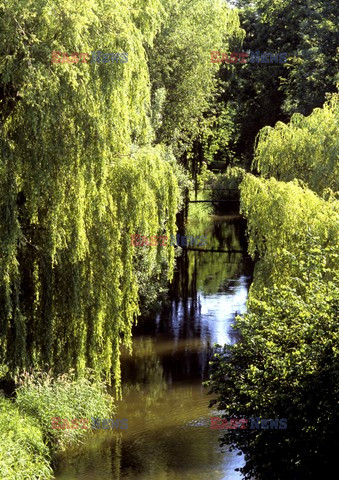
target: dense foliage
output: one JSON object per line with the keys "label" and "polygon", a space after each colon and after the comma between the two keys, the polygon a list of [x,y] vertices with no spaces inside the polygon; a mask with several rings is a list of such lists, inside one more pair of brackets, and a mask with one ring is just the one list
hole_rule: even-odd
{"label": "dense foliage", "polygon": [[211,119],[205,118],[217,90],[217,80],[215,76],[218,66],[210,63],[210,50],[228,50],[231,39],[240,38],[245,34],[239,27],[239,19],[236,11],[230,9],[226,2],[210,0],[197,0],[193,2],[164,0],[164,4],[167,12],[164,26],[155,37],[153,48],[149,51],[152,88],[153,122],[158,140],[173,146],[176,152],[181,154],[190,149],[192,142],[204,133]]}
{"label": "dense foliage", "polygon": [[325,193],[325,189],[339,190],[339,169],[338,154],[339,150],[338,131],[338,94],[336,94],[321,108],[315,109],[310,116],[304,117],[300,114],[294,114],[289,124],[278,122],[275,128],[265,127],[260,132],[254,160],[254,167],[264,176],[273,176],[280,180],[288,181],[297,178],[305,182],[311,189],[319,194]]}
{"label": "dense foliage", "polygon": [[[111,418],[113,412],[112,397],[107,394],[104,384],[96,380],[92,372],[87,370],[86,377],[76,379],[74,373],[65,374],[55,377],[46,372],[23,373],[18,380],[19,386],[16,391],[15,403],[23,414],[35,418],[44,435],[44,439],[52,451],[65,449],[72,443],[78,442],[90,431],[91,417]],[[70,428],[53,428],[52,418],[60,418],[58,425],[64,427],[62,420],[65,419],[69,422]],[[76,429],[71,423],[72,419],[88,419],[88,428],[79,428],[86,426],[79,424]]]}
{"label": "dense foliage", "polygon": [[[298,266],[300,261],[299,256],[307,252],[307,239],[311,232],[317,239],[317,243],[321,249],[331,245],[336,247],[338,240],[338,223],[339,219],[338,202],[332,198],[327,201],[318,196],[310,190],[299,186],[297,180],[287,183],[278,181],[274,178],[265,181],[248,174],[241,186],[241,202],[243,211],[248,221],[249,244],[248,248],[249,252],[253,257],[257,256],[261,259],[256,270],[256,276],[253,288],[260,291],[264,287],[273,284],[288,283],[293,276],[299,274]],[[286,249],[291,254],[290,261],[281,252]],[[329,266],[334,267],[333,261]]]}
{"label": "dense foliage", "polygon": [[[13,0],[1,6],[0,24],[1,49],[0,85],[1,89],[0,238],[1,361],[9,364],[12,369],[29,365],[54,365],[60,372],[71,366],[81,372],[88,365],[109,375],[112,369],[119,384],[119,346],[122,340],[129,345],[131,326],[138,311],[138,290],[130,234],[140,230],[144,233],[173,231],[179,199],[177,181],[167,153],[161,146],[151,147],[149,141],[151,134],[148,114],[150,94],[144,43],[151,40],[156,28],[154,14],[160,15],[160,2],[124,2],[126,7],[118,11],[112,2],[64,2],[63,6],[54,1],[20,2]],[[90,52],[100,47],[104,51],[129,51],[128,63],[112,65],[98,64],[51,64],[51,50]],[[144,259],[151,271],[156,254],[169,264],[169,274],[173,264],[173,251],[164,249],[156,253],[153,248]],[[127,8],[130,3],[151,8],[150,17],[145,16],[138,30],[138,10]]]}
{"label": "dense foliage", "polygon": [[[252,296],[249,306],[249,313],[235,323],[241,332],[242,341],[233,347],[224,347],[217,356],[217,365],[212,375],[213,391],[218,394],[218,408],[224,410],[226,418],[255,417],[276,419],[287,418],[287,430],[228,430],[222,442],[240,448],[246,455],[245,478],[268,479],[309,479],[329,475],[335,466],[338,443],[336,439],[336,428],[339,418],[337,400],[339,392],[339,364],[337,315],[339,303],[338,275],[332,280],[327,280],[334,274],[328,274],[327,261],[334,252],[328,249],[325,253],[315,243],[301,259],[302,265],[300,275],[292,278],[287,285],[273,285],[262,292],[260,300]],[[290,260],[291,254],[285,250],[284,255]]]}
{"label": "dense foliage", "polygon": [[[72,443],[79,442],[91,428],[75,428],[71,423],[71,419],[88,419],[88,425],[91,425],[91,417],[112,418],[112,399],[105,390],[105,385],[95,379],[93,372],[86,371],[86,378],[76,379],[74,373],[53,377],[51,373],[35,372],[31,373],[25,372],[15,379],[19,385],[14,399],[6,399],[0,396],[0,478],[8,480],[34,479],[39,480],[46,480],[53,477],[49,463],[53,453],[64,449]],[[53,416],[68,420],[71,428],[63,429],[55,429],[52,422]]]}
{"label": "dense foliage", "polygon": [[[248,168],[253,157],[255,139],[260,129],[267,125],[274,126],[277,121],[288,121],[292,113],[310,114],[314,108],[322,106],[328,92],[335,93],[338,80],[338,29],[337,4],[336,0],[304,0],[291,2],[290,0],[238,0],[233,2],[239,9],[240,24],[246,33],[242,46],[232,40],[230,51],[287,53],[287,62],[283,64],[225,64],[219,72],[223,88],[220,92],[220,109],[228,119],[229,124],[222,138],[229,137],[225,148],[217,152],[217,158],[228,163],[234,163],[240,160]],[[222,126],[215,125],[217,130]]]}
{"label": "dense foliage", "polygon": [[[0,360],[13,370],[33,366],[52,366],[61,373],[71,367],[82,373],[87,365],[108,377],[112,374],[119,387],[119,344],[131,345],[131,327],[139,311],[139,299],[150,279],[171,279],[174,262],[173,247],[135,251],[129,235],[139,232],[146,235],[169,234],[175,231],[175,219],[180,203],[180,189],[186,182],[169,148],[158,142],[175,143],[181,137],[192,142],[197,134],[195,130],[215,91],[214,67],[206,61],[207,52],[240,31],[237,14],[218,1],[203,0],[187,5],[170,0],[74,1],[57,2],[53,0],[12,0],[0,6],[0,250],[0,315],[1,319]],[[93,52],[99,49],[104,52],[128,52],[128,63],[113,64],[73,63],[51,63],[51,52]],[[162,111],[155,100],[163,88],[166,98]],[[187,53],[187,48],[194,48],[194,62]],[[168,60],[177,57],[175,66]]]}
{"label": "dense foliage", "polygon": [[[335,92],[338,79],[337,62],[338,58],[336,30],[338,26],[337,11],[337,2],[333,0],[312,0],[295,2],[292,9],[290,0],[273,1],[269,0],[240,0],[240,13],[242,22],[247,34],[244,44],[245,49],[257,50],[261,51],[286,52],[288,60],[283,70],[267,69],[270,76],[278,81],[275,88],[277,94],[277,89],[283,93],[282,109],[289,114],[298,112],[308,116],[315,107],[321,107],[325,100],[326,92]],[[261,100],[266,93],[266,89],[258,92]],[[265,81],[265,87],[271,87]]]}
{"label": "dense foliage", "polygon": [[[250,429],[246,430],[227,430],[222,442],[239,448],[246,454],[245,478],[295,480],[317,478],[321,475],[329,476],[335,465],[338,444],[335,433],[339,415],[337,400],[339,392],[339,354],[338,345],[339,269],[338,242],[339,206],[333,194],[323,199],[297,179],[286,183],[275,178],[263,179],[247,174],[241,185],[241,208],[248,221],[249,253],[257,260],[248,305],[248,312],[243,318],[237,317],[236,326],[240,331],[242,339],[237,345],[220,348],[214,361],[210,384],[217,395],[215,402],[227,417],[287,418],[287,430]],[[310,117],[294,119],[288,127],[279,125],[268,134],[260,136],[255,156],[261,171],[286,178],[299,177],[321,193],[326,187],[336,188],[329,170],[338,168],[335,158],[336,135],[329,119],[336,118],[329,104],[322,110],[315,110]],[[309,135],[309,130],[324,128],[328,121],[326,149],[318,145],[318,135]],[[313,152],[312,159],[304,153],[305,137],[309,148]],[[308,159],[308,168],[305,172],[301,167]],[[322,177],[319,172],[322,166],[324,173]]]}
{"label": "dense foliage", "polygon": [[[338,309],[338,124],[336,6],[334,0],[291,1],[285,0],[238,0],[234,9],[221,0],[8,0],[0,3],[0,375],[12,376],[30,367],[62,373],[73,367],[76,376],[86,376],[87,368],[120,388],[120,346],[131,348],[131,330],[141,310],[151,309],[173,275],[175,256],[174,247],[135,248],[130,235],[170,235],[176,232],[176,217],[192,179],[199,185],[199,173],[207,188],[241,189],[241,210],[248,222],[249,252],[257,261],[247,314],[236,322],[243,341],[221,350],[216,358],[211,383],[219,407],[232,416],[288,417],[287,431],[230,431],[224,439],[247,454],[246,477],[304,480],[329,469],[331,457],[335,460],[334,427],[338,414],[335,398],[338,393],[338,334],[336,316]],[[0,404],[6,411],[0,415],[0,475],[13,480],[21,476],[49,479],[45,441],[63,446],[79,437],[77,432],[47,431],[49,417],[105,413],[108,405],[100,384],[65,376],[54,381],[45,375],[27,378],[17,392],[16,404],[0,398]],[[197,221],[190,222],[191,234],[206,234],[209,248],[236,250],[228,256],[230,277],[234,274],[242,250],[237,233],[243,223],[215,224],[214,231]],[[231,51],[287,52],[289,61],[285,65],[211,64],[211,51]],[[128,62],[111,64],[86,62],[51,63],[51,52],[128,52]],[[197,252],[178,291],[194,298],[194,285],[208,292],[209,258]],[[226,277],[222,261],[213,268],[213,289]],[[224,173],[210,176],[205,169],[218,166],[220,160]],[[253,169],[261,178],[244,172],[251,162],[255,145]],[[224,195],[217,190],[210,197],[217,202]],[[6,456],[3,438],[9,438]]]}
{"label": "dense foliage", "polygon": [[200,175],[204,180],[204,189],[209,190],[209,196],[212,200],[216,201],[221,200],[226,198],[235,199],[239,199],[239,187],[246,173],[245,169],[238,167],[228,167],[224,173],[215,174],[208,170],[205,175]]}
{"label": "dense foliage", "polygon": [[30,479],[33,478],[37,480],[48,480],[53,479],[52,470],[49,464],[50,457],[47,445],[44,443],[43,434],[36,420],[28,415],[24,415],[10,400],[0,397],[0,478],[8,480]]}

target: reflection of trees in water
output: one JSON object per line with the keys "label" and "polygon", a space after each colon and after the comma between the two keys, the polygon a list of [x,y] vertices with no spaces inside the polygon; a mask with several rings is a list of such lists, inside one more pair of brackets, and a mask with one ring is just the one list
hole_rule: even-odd
{"label": "reflection of trees in water", "polygon": [[162,362],[165,376],[168,381],[202,380],[207,377],[208,364],[212,354],[212,346],[208,340],[209,336],[206,326],[203,322],[199,302],[197,296],[179,300],[173,300],[168,309],[159,315],[159,332],[170,332],[175,339],[172,350],[169,354],[162,356]]}
{"label": "reflection of trees in water", "polygon": [[146,398],[147,404],[152,405],[165,395],[167,388],[167,383],[164,377],[163,367],[160,359],[154,348],[153,339],[149,338],[139,338],[134,341],[133,348],[133,356],[124,358],[121,369],[122,373],[123,389],[123,396],[128,395],[131,391],[140,390],[147,392]]}
{"label": "reflection of trees in water", "polygon": [[[220,471],[226,459],[219,453],[217,448],[206,448],[212,440],[216,444],[215,432],[206,426],[182,428],[158,426],[157,429],[144,431],[141,435],[133,435],[127,436],[117,433],[111,434],[104,439],[103,435],[96,435],[97,439],[92,440],[91,446],[85,447],[78,454],[67,451],[67,468],[68,478],[87,478],[89,472],[93,472],[92,479],[137,480],[147,480],[152,477],[161,480],[168,480],[172,478],[181,478],[180,473],[185,466],[185,479],[194,480],[201,477],[201,471],[205,469],[208,480],[220,480]],[[58,467],[62,472],[62,459]]]}
{"label": "reflection of trees in water", "polygon": [[[185,479],[194,480],[201,477],[201,470],[205,470],[209,480],[217,480],[221,478],[217,468],[221,468],[222,464],[225,460],[216,448],[206,448],[210,435],[210,429],[206,427],[200,427],[200,431],[195,431],[193,436],[189,428],[178,432],[169,430],[165,432],[161,429],[145,435],[141,443],[138,438],[130,439],[123,439],[121,456],[117,456],[116,451],[112,445],[112,463],[118,463],[123,476],[111,477],[117,479],[123,478],[127,480],[147,480],[152,477],[161,480],[168,480],[172,478],[181,478],[180,474],[185,466]],[[114,471],[119,470],[115,467]]]}
{"label": "reflection of trees in water", "polygon": [[190,343],[182,342],[176,343],[172,340],[159,341],[149,338],[142,338],[135,341],[133,357],[125,358],[122,363],[123,394],[124,404],[124,416],[142,418],[146,421],[151,421],[156,417],[156,423],[163,422],[171,422],[168,417],[168,412],[175,410],[177,419],[185,420],[188,412],[192,412],[196,403],[191,400],[193,395],[191,386],[187,386],[188,381],[190,385],[196,378],[201,392],[201,380],[206,379],[207,375],[202,376],[202,370],[207,370],[209,358],[209,351],[200,351],[201,345],[198,339]]}
{"label": "reflection of trees in water", "polygon": [[138,385],[130,385],[125,395],[121,406],[118,405],[119,418],[129,418],[129,430],[126,434],[131,435],[148,430],[152,431],[161,428],[167,429],[177,426],[183,426],[200,418],[207,417],[208,411],[206,408],[208,404],[207,391],[205,391],[206,398],[202,396],[204,388],[199,381],[195,385],[177,384],[165,391],[158,394],[158,397],[154,396],[153,385],[145,389],[140,389]]}
{"label": "reflection of trees in water", "polygon": [[[196,299],[198,290],[208,294],[228,290],[223,288],[225,281],[238,277],[244,270],[242,263],[245,262],[242,254],[232,254],[213,252],[207,252],[202,248],[202,252],[183,250],[182,254],[177,261],[177,270],[180,272],[176,276],[172,289],[173,294],[177,297],[185,299],[191,298]],[[203,224],[196,224],[192,221],[189,225],[189,234],[195,236],[200,236],[205,235],[207,239],[206,245],[206,249],[243,250],[246,256],[245,221],[240,217],[234,216],[226,220],[224,219],[210,221]]]}
{"label": "reflection of trees in water", "polygon": [[[211,336],[207,324],[203,320],[201,313],[200,294],[214,294],[220,292],[232,293],[232,289],[240,284],[240,276],[244,274],[252,275],[252,264],[244,259],[241,254],[233,254],[189,251],[183,248],[182,254],[177,260],[177,267],[171,290],[172,304],[160,314],[157,333],[164,333],[172,332],[177,339],[200,339],[205,342],[204,346],[198,350],[182,351],[171,357],[167,357],[163,359],[164,372],[177,380],[181,380],[188,376],[195,379],[201,379],[206,378],[209,366],[209,361],[213,353],[212,345],[207,341]],[[187,231],[190,235],[197,236],[207,235],[207,248],[242,250],[246,253],[245,222],[240,216],[234,216],[226,219],[222,218],[216,220],[189,224]],[[237,340],[237,332],[233,332],[232,340]]]}
{"label": "reflection of trees in water", "polygon": [[[198,476],[193,469],[209,469],[206,478],[217,480],[221,478],[216,467],[226,460],[213,448],[206,448],[212,435],[216,446],[215,432],[206,426],[187,425],[200,418],[206,417],[208,400],[202,402],[201,381],[207,378],[209,362],[213,354],[213,347],[208,340],[211,336],[208,323],[204,322],[201,311],[200,294],[231,293],[231,288],[239,285],[239,277],[244,274],[251,275],[251,265],[244,264],[241,254],[234,254],[187,251],[183,249],[182,254],[177,260],[177,267],[170,294],[171,301],[157,316],[140,318],[138,326],[134,329],[133,356],[122,355],[123,398],[121,418],[128,418],[129,428],[123,435],[119,432],[109,433],[109,445],[104,443],[102,434],[97,435],[90,450],[81,452],[81,469],[86,472],[96,469],[102,473],[100,478],[113,478],[117,480],[145,480],[151,477],[166,480],[172,477],[170,471],[176,471],[175,478],[180,478],[180,465],[192,466],[191,478],[185,472],[185,478],[195,480]],[[221,249],[245,249],[244,225],[238,217],[231,220],[217,220],[202,223],[187,230],[187,234],[196,236],[207,235],[207,248]],[[137,429],[133,428],[133,418],[137,424]],[[74,471],[79,471],[76,461]],[[237,339],[236,330],[233,335]]]}
{"label": "reflection of trees in water", "polygon": [[[123,357],[122,366],[123,393],[124,397],[133,389],[138,388],[147,391],[150,403],[155,398],[165,395],[167,385],[176,382],[201,381],[206,379],[209,363],[213,352],[212,345],[208,342],[202,343],[200,336],[201,327],[199,327],[200,320],[193,314],[189,321],[185,321],[186,316],[182,317],[183,312],[182,305],[178,306],[173,302],[169,310],[162,314],[156,340],[141,338],[135,340],[134,344],[133,357]],[[161,334],[163,330],[171,333],[165,336]]]}
{"label": "reflection of trees in water", "polygon": [[[120,473],[113,478],[147,478],[152,475],[167,479],[169,470],[179,468],[180,462],[187,463],[187,459],[194,459],[191,464],[204,467],[210,464],[214,471],[220,459],[215,458],[210,449],[206,449],[207,436],[211,434],[210,428],[202,427],[177,428],[206,415],[206,403],[201,402],[201,387],[188,387],[186,383],[200,382],[207,378],[209,362],[213,354],[213,347],[208,339],[212,338],[208,323],[204,319],[201,312],[200,295],[221,292],[232,292],[232,288],[240,284],[239,277],[245,273],[251,274],[251,268],[244,265],[242,254],[233,254],[189,251],[183,248],[182,254],[177,260],[177,266],[170,292],[170,300],[156,317],[139,320],[139,325],[135,330],[138,335],[147,335],[147,337],[136,336],[134,340],[133,357],[124,357],[122,363],[123,392],[124,400],[124,415],[138,420],[139,433],[134,435],[130,433],[112,445],[112,471]],[[223,219],[210,222],[202,222],[187,230],[187,234],[197,236],[206,235],[208,249],[245,250],[244,223],[238,216],[227,220]],[[192,442],[192,429],[197,432],[201,429]],[[213,479],[212,470],[209,478]],[[153,452],[157,452],[156,459]]]}
{"label": "reflection of trees in water", "polygon": [[[208,401],[202,403],[200,390],[195,387],[180,386],[169,390],[164,400],[158,405],[153,405],[149,413],[144,403],[144,391],[139,402],[134,404],[138,411],[133,414],[146,419],[143,425],[138,424],[135,430],[129,432],[120,439],[112,440],[111,452],[112,458],[112,472],[120,471],[121,477],[113,477],[127,479],[170,478],[169,471],[175,471],[177,475],[181,465],[192,466],[192,477],[185,477],[195,479],[194,472],[196,468],[210,468],[215,472],[215,467],[225,460],[217,453],[217,449],[206,448],[210,441],[216,441],[214,436],[215,432],[210,429],[206,418]],[[212,471],[208,479],[214,479]],[[133,418],[130,423],[133,425]]]}

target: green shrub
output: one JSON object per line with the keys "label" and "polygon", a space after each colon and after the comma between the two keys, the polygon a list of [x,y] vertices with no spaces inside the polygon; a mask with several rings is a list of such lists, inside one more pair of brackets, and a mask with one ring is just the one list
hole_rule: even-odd
{"label": "green shrub", "polygon": [[289,286],[273,286],[269,289],[265,289],[260,300],[251,298],[248,314],[237,318],[236,327],[241,331],[242,341],[232,346],[226,345],[215,354],[211,377],[212,392],[218,396],[211,404],[216,403],[226,418],[253,417],[287,419],[287,428],[283,430],[258,429],[236,430],[226,430],[221,444],[239,448],[245,455],[246,465],[241,469],[245,479],[270,480],[301,480],[321,478],[332,478],[329,474],[335,466],[338,444],[337,439],[339,380],[339,362],[338,347],[339,337],[337,317],[339,296],[338,275],[335,281],[327,280],[324,266],[328,253],[314,247],[303,259],[304,264],[300,277],[292,279]]}
{"label": "green shrub", "polygon": [[241,210],[248,221],[249,244],[248,251],[253,257],[258,256],[254,272],[254,281],[251,287],[245,316],[237,318],[235,326],[241,333],[241,341],[218,350],[214,359],[209,383],[216,398],[212,401],[226,418],[255,417],[270,419],[287,418],[287,428],[281,430],[248,428],[247,430],[228,429],[223,436],[222,444],[237,448],[245,454],[246,465],[241,469],[245,479],[268,480],[301,480],[332,477],[338,447],[336,430],[339,417],[338,401],[339,389],[339,353],[338,308],[339,304],[338,235],[338,203],[333,199],[326,201],[307,188],[303,188],[297,180],[286,183],[272,178],[264,180],[248,174],[241,186]]}
{"label": "green shrub", "polygon": [[299,113],[295,113],[288,124],[279,121],[274,127],[266,126],[259,132],[253,165],[263,177],[274,177],[280,180],[288,182],[296,178],[306,183],[308,187],[322,196],[330,189],[334,191],[339,191],[339,174],[338,151],[339,147],[338,134],[339,104],[339,96],[337,93],[332,95],[322,108],[315,108],[311,114],[305,117]]}
{"label": "green shrub", "polygon": [[50,460],[49,450],[43,439],[43,433],[38,424],[37,420],[27,415],[23,415],[11,400],[0,397],[0,478],[4,480],[26,480],[30,479],[39,480],[44,480],[53,478],[51,466],[49,466]]}
{"label": "green shrub", "polygon": [[21,412],[35,417],[40,425],[48,444],[54,449],[63,449],[66,445],[79,441],[90,429],[52,429],[52,418],[57,417],[68,420],[71,425],[71,419],[91,419],[91,417],[110,417],[113,409],[112,399],[105,391],[105,384],[97,381],[91,371],[87,371],[86,378],[76,379],[74,373],[65,374],[55,378],[49,373],[35,372],[31,374],[26,372],[19,377],[20,385],[16,392],[17,396],[16,402]]}

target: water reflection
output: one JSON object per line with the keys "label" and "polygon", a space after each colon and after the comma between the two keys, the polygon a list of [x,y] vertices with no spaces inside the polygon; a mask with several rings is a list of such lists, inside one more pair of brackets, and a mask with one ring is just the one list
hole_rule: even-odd
{"label": "water reflection", "polygon": [[[121,480],[238,480],[241,476],[233,469],[243,463],[240,457],[227,452],[221,454],[218,444],[219,431],[209,429],[209,417],[215,413],[208,409],[209,398],[201,383],[207,376],[214,343],[231,343],[236,341],[236,334],[231,328],[235,315],[244,311],[252,268],[245,255],[191,251],[186,250],[180,258],[172,289],[172,300],[154,319],[141,319],[134,332],[133,356],[122,351],[123,402],[118,403],[118,418],[128,418],[128,430],[120,432],[99,432],[90,438],[81,450],[71,450],[61,460],[56,479],[61,480]],[[244,250],[244,224],[240,217],[234,216],[226,219],[218,217],[207,224],[190,225],[189,235],[207,235],[207,248]]]}

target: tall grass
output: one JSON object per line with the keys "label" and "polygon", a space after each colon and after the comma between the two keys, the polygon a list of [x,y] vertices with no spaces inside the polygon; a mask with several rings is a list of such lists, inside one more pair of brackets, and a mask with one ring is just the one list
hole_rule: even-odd
{"label": "tall grass", "polygon": [[108,417],[112,415],[113,409],[112,399],[106,392],[105,384],[97,380],[88,369],[86,378],[76,379],[74,373],[64,374],[55,378],[49,373],[36,372],[32,374],[26,373],[22,374],[18,380],[20,385],[16,391],[16,403],[22,413],[31,415],[37,419],[47,442],[54,449],[63,449],[69,444],[79,442],[91,429],[51,429],[52,417],[58,417],[68,420],[70,424],[72,419],[91,419],[91,417]]}
{"label": "tall grass", "polygon": [[26,372],[15,379],[18,386],[14,400],[0,396],[0,480],[48,480],[53,478],[53,472],[50,466],[51,457],[54,451],[65,449],[67,445],[78,443],[91,429],[52,429],[52,417],[58,417],[68,420],[70,424],[72,419],[91,419],[91,417],[110,417],[113,413],[113,407],[112,398],[107,394],[105,384],[95,379],[91,371],[87,371],[86,378],[76,378],[73,372],[55,378],[49,373],[36,372],[30,373]]}
{"label": "tall grass", "polygon": [[48,480],[54,477],[50,464],[50,452],[44,440],[42,431],[37,420],[27,415],[23,415],[15,404],[10,400],[0,397],[0,480],[26,480],[30,479],[39,480]]}

